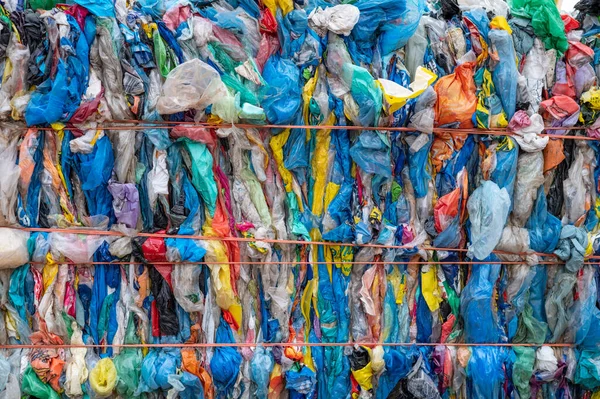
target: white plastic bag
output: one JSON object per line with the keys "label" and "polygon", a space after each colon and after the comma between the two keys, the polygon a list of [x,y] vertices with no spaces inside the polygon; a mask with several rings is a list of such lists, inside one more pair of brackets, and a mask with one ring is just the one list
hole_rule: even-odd
{"label": "white plastic bag", "polygon": [[93,255],[105,240],[106,237],[102,236],[87,235],[81,234],[51,233],[49,236],[49,241],[53,255],[55,255],[55,259],[57,259],[62,255],[67,258],[76,263],[86,263],[92,260]]}
{"label": "white plastic bag", "polygon": [[29,233],[21,230],[6,228],[0,228],[0,269],[12,269],[21,266],[29,261],[29,256],[27,243],[30,235]]}
{"label": "white plastic bag", "polygon": [[518,159],[517,166],[517,171],[513,199],[513,208],[511,218],[511,223],[516,226],[520,227],[524,227],[531,214],[537,195],[538,189],[544,182],[543,170],[544,162],[542,151],[530,153],[521,153]]}
{"label": "white plastic bag", "polygon": [[522,75],[526,78],[527,86],[529,94],[530,104],[533,112],[537,112],[539,108],[539,104],[542,100],[542,94],[546,81],[546,74],[548,70],[548,57],[547,59],[543,43],[537,38],[536,38],[533,46],[527,55],[523,69]]}
{"label": "white plastic bag", "polygon": [[358,21],[360,16],[360,11],[356,6],[349,4],[342,4],[331,7],[324,8],[318,7],[312,11],[308,17],[310,27],[314,30],[322,37],[327,33],[327,30],[339,35],[349,36],[352,30]]}
{"label": "white plastic bag", "polygon": [[544,130],[544,122],[542,116],[539,114],[533,114],[530,118],[525,112],[520,110],[515,113],[509,124],[508,128],[515,133],[514,137],[522,150],[528,152],[535,152],[543,150],[547,145],[549,138],[548,136],[538,136]]}
{"label": "white plastic bag", "polygon": [[17,188],[20,175],[20,167],[16,164],[17,152],[17,144],[20,135],[17,126],[11,125],[2,125],[0,128],[0,226],[8,226],[17,224],[16,212],[17,196]]}

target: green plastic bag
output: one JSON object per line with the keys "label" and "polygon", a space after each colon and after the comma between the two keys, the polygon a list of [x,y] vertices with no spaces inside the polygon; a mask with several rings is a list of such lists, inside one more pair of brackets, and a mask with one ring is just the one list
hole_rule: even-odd
{"label": "green plastic bag", "polygon": [[592,351],[584,350],[579,357],[575,374],[575,384],[581,384],[586,390],[597,390],[600,386],[600,357],[597,351]]}
{"label": "green plastic bag", "polygon": [[513,339],[513,343],[535,343],[541,345],[544,343],[548,329],[547,323],[536,319],[533,315],[533,308],[528,302],[518,317],[518,327],[515,335]]}
{"label": "green plastic bag", "polygon": [[32,367],[28,367],[25,371],[22,378],[22,392],[27,395],[29,395],[41,399],[60,399],[60,396],[47,384],[43,383],[35,372]]}
{"label": "green plastic bag", "polygon": [[351,115],[355,112],[349,112],[345,109],[346,113],[353,117],[353,122],[358,125],[363,126],[370,126],[377,125],[377,123],[382,106],[382,92],[379,86],[375,85],[375,81],[369,72],[364,68],[349,63],[345,63],[342,69],[342,79],[350,89],[352,97],[358,107],[358,115]]}
{"label": "green plastic bag", "polygon": [[[116,390],[120,396],[130,398],[137,397],[134,394],[139,384],[141,372],[141,367],[143,359],[141,349],[137,348],[123,348],[120,352],[114,359],[114,365],[117,371],[117,377],[118,375]],[[135,344],[139,343],[136,333],[133,317],[130,317],[129,320],[124,343],[129,344]]]}
{"label": "green plastic bag", "polygon": [[513,367],[513,382],[518,391],[520,398],[529,398],[530,396],[531,390],[529,381],[533,373],[535,358],[535,349],[531,347],[512,347],[516,355],[516,360]]}
{"label": "green plastic bag", "polygon": [[544,43],[547,50],[552,48],[563,54],[568,48],[568,42],[566,36],[564,25],[559,12],[555,4],[552,0],[508,0],[512,16],[522,17],[530,20],[535,33]]}
{"label": "green plastic bag", "polygon": [[192,162],[191,166],[192,174],[192,183],[202,198],[209,212],[212,218],[215,213],[217,197],[217,186],[214,178],[213,169],[213,156],[204,143],[194,142],[188,139],[184,139],[184,144],[190,156]]}
{"label": "green plastic bag", "polygon": [[60,1],[48,0],[30,0],[26,2],[26,4],[25,8],[29,8],[27,6],[32,9],[36,10],[37,9],[49,10],[56,6],[59,2]]}

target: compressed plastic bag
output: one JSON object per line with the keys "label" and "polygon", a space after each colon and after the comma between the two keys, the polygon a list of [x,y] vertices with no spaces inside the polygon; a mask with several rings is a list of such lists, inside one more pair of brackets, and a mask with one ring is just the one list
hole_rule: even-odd
{"label": "compressed plastic bag", "polygon": [[352,30],[358,21],[360,13],[360,11],[356,6],[349,4],[342,4],[331,7],[328,7],[324,9],[320,7],[315,8],[308,16],[309,23],[312,28],[319,33],[320,36],[325,36],[327,30],[339,35],[349,36]]}
{"label": "compressed plastic bag", "polygon": [[436,126],[446,125],[451,123],[458,122],[460,128],[468,128],[473,127],[472,116],[477,106],[477,100],[473,78],[475,64],[469,62],[457,66],[453,74],[448,75],[441,78],[437,81],[434,87],[438,98],[435,109],[436,121]]}
{"label": "compressed plastic bag", "polygon": [[502,384],[503,365],[506,354],[502,348],[473,347],[471,350],[471,356],[468,362],[467,371],[467,377],[471,383],[471,392],[474,397],[494,397],[500,394],[502,390],[501,382]]}
{"label": "compressed plastic bag", "polygon": [[525,226],[528,229],[531,249],[538,252],[547,253],[553,252],[558,244],[560,236],[560,231],[562,227],[560,220],[552,214],[548,212],[547,205],[546,196],[543,186],[538,189],[536,201],[530,217]]}
{"label": "compressed plastic bag", "polygon": [[0,180],[0,193],[2,193],[0,200],[0,226],[7,226],[15,225],[17,221],[15,209],[17,201],[17,189],[20,173],[20,169],[17,163],[17,144],[19,137],[19,132],[16,126],[10,125],[0,126],[0,169],[2,172],[2,177]]}
{"label": "compressed plastic bag", "polygon": [[516,356],[516,360],[513,367],[513,382],[521,397],[530,397],[530,384],[529,380],[534,368],[535,356],[535,351],[533,348],[521,347],[515,347],[513,350]]}
{"label": "compressed plastic bag", "polygon": [[538,114],[534,114],[530,118],[525,111],[519,110],[513,116],[507,128],[515,133],[514,137],[518,144],[520,149],[529,152],[534,152],[543,150],[546,146],[550,138],[537,136],[543,131],[544,127],[542,116]]}
{"label": "compressed plastic bag", "polygon": [[101,398],[105,397],[109,397],[112,393],[117,383],[117,371],[112,360],[109,358],[105,358],[98,361],[95,366],[90,372],[89,377],[91,386],[96,396]]}
{"label": "compressed plastic bag", "polygon": [[571,225],[565,225],[561,231],[558,245],[554,252],[559,258],[566,262],[565,266],[567,270],[573,273],[577,272],[583,265],[583,260],[588,244],[588,237],[584,230]]}
{"label": "compressed plastic bag", "polygon": [[25,394],[34,396],[39,398],[58,399],[61,397],[48,385],[43,383],[39,378],[35,372],[32,367],[27,367],[22,377],[22,389]]}
{"label": "compressed plastic bag", "polygon": [[568,45],[564,28],[564,24],[556,7],[550,0],[537,0],[532,2],[528,1],[513,0],[508,2],[512,14],[521,17],[531,19],[532,26],[535,33],[544,43],[547,49],[553,48],[563,54],[567,49]]}
{"label": "compressed plastic bag", "polygon": [[0,269],[12,269],[21,266],[29,261],[28,240],[30,236],[28,232],[7,228],[0,228]]}
{"label": "compressed plastic bag", "polygon": [[506,113],[509,120],[513,117],[516,108],[517,72],[517,67],[514,61],[515,55],[512,36],[507,31],[498,29],[492,29],[489,34],[489,40],[499,59],[497,64],[493,68],[492,77],[502,104],[503,108]]}
{"label": "compressed plastic bag", "polygon": [[270,375],[274,365],[274,361],[270,352],[267,351],[263,348],[257,348],[252,359],[251,368],[252,379],[257,386],[256,394],[258,398],[266,398],[269,391],[268,386]]}
{"label": "compressed plastic bag", "polygon": [[93,236],[73,234],[57,233],[52,233],[49,237],[49,241],[53,251],[57,254],[57,258],[61,255],[77,263],[86,263],[91,261],[95,253],[105,241],[105,236]]}
{"label": "compressed plastic bag", "polygon": [[538,192],[538,188],[544,183],[543,168],[543,155],[540,151],[529,153],[522,153],[519,157],[517,164],[517,172],[513,200],[513,207],[510,219],[512,224],[519,227],[523,227],[526,223],[528,218],[531,214]]}
{"label": "compressed plastic bag", "polygon": [[407,0],[405,3],[405,10],[397,19],[393,20],[386,24],[382,25],[379,39],[381,50],[384,56],[392,53],[404,47],[415,32],[419,24],[421,16],[425,7],[425,2],[421,0]]}
{"label": "compressed plastic bag", "polygon": [[471,223],[469,251],[469,255],[481,260],[487,258],[500,240],[502,234],[502,230],[507,220],[510,207],[510,198],[505,188],[500,189],[496,183],[489,181],[484,181],[482,185],[476,189],[470,197],[467,203],[467,207]]}
{"label": "compressed plastic bag", "polygon": [[357,112],[350,112],[345,106],[345,112],[353,114],[351,119],[356,123],[363,126],[369,126],[375,124],[378,120],[382,102],[382,93],[380,88],[375,82],[373,78],[366,69],[349,63],[344,63],[342,70],[342,78],[344,82],[350,89],[351,96],[358,108]]}
{"label": "compressed plastic bag", "polygon": [[203,110],[208,106],[217,102],[227,95],[227,90],[220,78],[218,72],[204,62],[198,59],[193,59],[178,66],[170,72],[166,78],[165,84],[162,87],[161,94],[156,104],[157,111],[162,114],[172,114],[192,109]]}
{"label": "compressed plastic bag", "polygon": [[300,70],[290,61],[275,55],[269,58],[263,69],[266,86],[263,90],[263,94],[262,104],[269,122],[275,124],[288,124],[292,122],[301,105],[301,90],[299,82],[300,74]]}
{"label": "compressed plastic bag", "polygon": [[[237,379],[240,365],[242,361],[241,355],[237,352],[235,348],[229,347],[218,347],[215,352],[211,360],[211,368],[216,390],[219,396],[225,395],[232,390]],[[216,334],[216,343],[234,343],[231,329],[224,319],[221,319]]]}
{"label": "compressed plastic bag", "polygon": [[[500,337],[500,331],[497,324],[498,316],[495,312],[492,303],[494,299],[493,294],[494,288],[494,284],[500,273],[500,268],[499,264],[489,263],[491,264],[478,264],[473,266],[471,275],[461,294],[460,303],[460,311],[465,321],[465,335],[468,342],[483,343],[495,343],[499,341]],[[497,257],[492,254],[488,257],[481,260],[497,261]]]}
{"label": "compressed plastic bag", "polygon": [[577,367],[575,374],[575,379],[576,383],[581,384],[585,389],[596,390],[600,385],[600,370],[598,367],[598,353],[595,351],[582,351],[578,360]]}

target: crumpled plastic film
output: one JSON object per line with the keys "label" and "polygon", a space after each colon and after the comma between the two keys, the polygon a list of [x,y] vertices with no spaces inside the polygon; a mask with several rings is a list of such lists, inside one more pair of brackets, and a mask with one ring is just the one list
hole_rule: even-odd
{"label": "crumpled plastic film", "polygon": [[49,0],[3,2],[0,11],[0,397],[250,398],[345,398],[594,397],[600,387],[598,273],[595,255],[600,255],[600,56],[598,2],[582,0],[572,13],[560,13],[553,1],[423,0],[360,0],[352,2],[248,1],[75,1],[65,5]]}

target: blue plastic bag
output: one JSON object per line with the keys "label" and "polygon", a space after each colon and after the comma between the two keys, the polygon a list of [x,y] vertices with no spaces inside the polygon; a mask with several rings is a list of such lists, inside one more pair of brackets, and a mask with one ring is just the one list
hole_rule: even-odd
{"label": "blue plastic bag", "polygon": [[[460,311],[464,320],[464,326],[465,342],[472,343],[497,343],[500,339],[500,331],[498,325],[498,317],[494,310],[496,308],[493,304],[494,299],[494,286],[501,270],[501,265],[497,263],[491,263],[489,264],[475,264],[471,265],[471,275],[460,296]],[[498,261],[498,258],[493,254],[483,261]]]}
{"label": "blue plastic bag", "polygon": [[390,153],[389,143],[382,140],[382,136],[374,131],[364,131],[359,136],[357,142],[350,148],[350,155],[354,161],[363,171],[388,177],[392,175],[391,166],[389,161]]}
{"label": "blue plastic bag", "polygon": [[509,121],[515,113],[516,106],[518,74],[516,62],[516,56],[514,48],[512,36],[507,31],[503,30],[494,29],[489,32],[489,39],[492,45],[495,47],[498,54],[499,60],[492,73],[492,78],[498,94]]}
{"label": "blue plastic bag", "polygon": [[[217,347],[211,360],[210,365],[216,390],[217,397],[229,397],[239,374],[242,361],[242,357],[234,347]],[[219,326],[217,329],[215,343],[235,343],[232,331],[225,319],[221,318]]]}
{"label": "blue plastic bag", "polygon": [[278,55],[273,55],[266,63],[263,70],[263,77],[267,84],[262,94],[262,105],[265,111],[267,118],[270,123],[283,125],[292,123],[297,113],[301,106],[301,99],[302,89],[300,85],[300,71],[292,61],[282,58]]}

